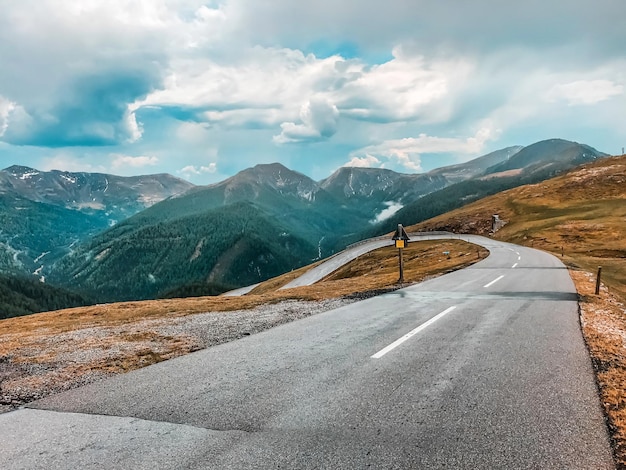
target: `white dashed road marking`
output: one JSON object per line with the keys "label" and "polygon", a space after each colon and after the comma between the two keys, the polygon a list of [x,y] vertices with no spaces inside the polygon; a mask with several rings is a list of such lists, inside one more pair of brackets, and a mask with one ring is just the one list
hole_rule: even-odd
{"label": "white dashed road marking", "polygon": [[370,357],[376,359],[380,358],[406,341],[418,333],[434,323],[441,318],[456,308],[456,306],[452,306],[447,309],[424,323],[389,345],[375,354]]}

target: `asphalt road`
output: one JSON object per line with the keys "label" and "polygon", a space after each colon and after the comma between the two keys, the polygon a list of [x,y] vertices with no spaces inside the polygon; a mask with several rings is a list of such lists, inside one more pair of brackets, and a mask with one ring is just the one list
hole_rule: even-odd
{"label": "asphalt road", "polygon": [[27,408],[0,416],[0,468],[122,468],[225,468],[338,469],[342,468],[581,469],[614,468],[590,362],[579,328],[575,289],[565,267],[554,257],[539,251],[490,240],[464,236],[489,248],[491,256],[469,268],[401,290],[307,318],[238,340],[35,402]]}
{"label": "asphalt road", "polygon": [[223,296],[241,296],[246,294],[250,292],[256,287],[260,284],[258,283],[255,284],[235,289],[221,294]]}
{"label": "asphalt road", "polygon": [[319,281],[342,266],[362,255],[376,249],[391,245],[394,243],[389,237],[385,239],[372,239],[346,249],[329,258],[324,262],[308,271],[301,276],[293,280],[280,289],[287,289],[297,287],[310,285]]}

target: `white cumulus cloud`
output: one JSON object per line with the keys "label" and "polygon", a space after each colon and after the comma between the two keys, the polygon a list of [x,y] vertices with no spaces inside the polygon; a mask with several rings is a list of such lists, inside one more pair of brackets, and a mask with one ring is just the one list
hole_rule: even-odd
{"label": "white cumulus cloud", "polygon": [[343,165],[345,167],[359,167],[363,168],[374,167],[380,167],[382,163],[379,159],[372,155],[366,154],[364,157],[353,156],[350,161]]}
{"label": "white cumulus cloud", "polygon": [[177,173],[181,175],[186,178],[190,178],[194,176],[198,176],[204,174],[214,174],[217,170],[217,164],[213,162],[206,166],[199,166],[189,165],[177,171]]}
{"label": "white cumulus cloud", "polygon": [[[490,127],[480,129],[474,136],[465,139],[453,138],[444,138],[422,134],[417,137],[387,140],[377,144],[368,146],[356,151],[351,154],[352,160],[356,162],[384,158],[398,164],[408,170],[416,172],[422,171],[421,160],[421,154],[453,153],[460,154],[473,154],[478,155],[484,148],[484,144],[497,134]],[[358,155],[365,155],[363,158]]]}
{"label": "white cumulus cloud", "polygon": [[6,131],[9,121],[9,116],[14,109],[15,108],[15,104],[4,97],[0,96],[0,137],[2,137]]}
{"label": "white cumulus cloud", "polygon": [[549,101],[563,100],[567,101],[569,105],[592,105],[610,99],[610,98],[624,94],[624,86],[613,82],[609,80],[580,80],[556,85],[546,94]]}
{"label": "white cumulus cloud", "polygon": [[117,154],[110,155],[113,159],[111,163],[112,170],[119,171],[120,169],[131,168],[141,168],[149,166],[154,166],[159,163],[159,159],[154,156],[132,156]]}
{"label": "white cumulus cloud", "polygon": [[338,124],[339,112],[334,104],[324,99],[313,99],[301,107],[300,116],[301,123],[285,122],[281,124],[282,133],[273,137],[274,142],[281,144],[288,143],[320,140],[329,138],[336,133]]}
{"label": "white cumulus cloud", "polygon": [[376,122],[391,122],[420,119],[425,122],[438,122],[447,118],[451,111],[450,105],[444,101],[466,81],[474,66],[468,59],[446,60],[426,60],[423,56],[407,53],[400,46],[393,48],[393,58],[382,64],[361,69],[358,78],[348,82],[339,90],[335,92],[337,105],[343,114],[356,119],[369,120]]}

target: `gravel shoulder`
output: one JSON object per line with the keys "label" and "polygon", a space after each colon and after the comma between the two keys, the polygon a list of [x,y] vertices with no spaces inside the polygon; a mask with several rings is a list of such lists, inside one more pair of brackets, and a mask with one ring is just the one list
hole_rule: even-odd
{"label": "gravel shoulder", "polygon": [[[230,341],[268,329],[275,326],[346,305],[366,297],[367,293],[341,298],[317,301],[288,300],[272,304],[265,304],[252,309],[244,310],[210,312],[172,318],[149,319],[125,325],[109,326],[93,326],[47,337],[44,346],[47,354],[41,355],[41,342],[31,345],[25,343],[19,352],[21,357],[0,356],[0,412],[7,412],[33,400],[100,380],[116,374]],[[0,346],[11,339],[5,335],[0,338]],[[143,360],[134,365],[138,356]]]}

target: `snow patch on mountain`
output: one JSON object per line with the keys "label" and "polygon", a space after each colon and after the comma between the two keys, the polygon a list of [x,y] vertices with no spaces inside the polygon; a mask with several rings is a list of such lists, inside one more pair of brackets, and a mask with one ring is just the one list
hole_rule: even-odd
{"label": "snow patch on mountain", "polygon": [[42,270],[44,269],[44,265],[41,265],[40,267],[36,269],[33,273],[33,275],[38,276],[39,276],[39,280],[41,283],[45,283],[45,279],[46,279],[44,275],[42,275]]}
{"label": "snow patch on mountain", "polygon": [[49,251],[45,251],[47,252],[44,252],[32,261],[34,261],[34,263],[39,263],[40,260],[45,256],[51,252]]}
{"label": "snow patch on mountain", "polygon": [[24,180],[29,179],[40,174],[38,171],[36,171],[32,170],[34,171],[29,171],[19,175],[19,179]]}
{"label": "snow patch on mountain", "polygon": [[65,174],[61,174],[60,177],[64,179],[69,182],[69,183],[74,184],[78,181],[77,180],[76,178]]}
{"label": "snow patch on mountain", "polygon": [[314,189],[305,190],[299,189],[298,191],[298,195],[299,197],[308,201],[313,202],[315,198],[315,193]]}

